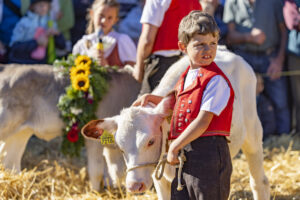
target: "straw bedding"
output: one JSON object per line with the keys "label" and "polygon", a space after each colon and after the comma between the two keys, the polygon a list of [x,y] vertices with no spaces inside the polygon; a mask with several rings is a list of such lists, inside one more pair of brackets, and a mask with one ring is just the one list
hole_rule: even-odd
{"label": "straw bedding", "polygon": [[[14,174],[0,166],[0,199],[47,199],[51,200],[70,199],[81,199],[85,200],[102,199],[149,200],[157,199],[154,189],[142,195],[132,195],[127,193],[123,187],[116,189],[108,188],[100,192],[93,191],[87,177],[86,164],[86,160],[82,159],[72,160],[64,158],[59,152],[57,147],[60,140],[48,143],[34,139],[35,141],[30,140],[21,165],[26,168],[19,174]],[[264,152],[265,156],[264,163],[264,167],[270,183],[272,199],[279,200],[300,200],[300,135],[295,136],[289,136],[273,137],[267,140],[264,145]],[[244,200],[253,199],[249,185],[248,167],[244,156],[241,152],[233,161],[234,170],[232,175],[230,200]]]}

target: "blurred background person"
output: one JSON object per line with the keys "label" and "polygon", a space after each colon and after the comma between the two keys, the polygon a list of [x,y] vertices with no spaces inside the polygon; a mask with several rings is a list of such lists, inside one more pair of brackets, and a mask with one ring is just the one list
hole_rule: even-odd
{"label": "blurred background person", "polygon": [[120,20],[117,26],[117,30],[121,33],[124,33],[130,36],[133,41],[137,44],[141,33],[142,27],[140,20],[142,13],[145,1],[143,0],[139,1],[135,7],[134,7],[121,19]]}
{"label": "blurred background person", "polygon": [[228,25],[227,45],[237,54],[243,57],[251,66],[255,72],[269,75],[264,77],[265,89],[264,93],[269,97],[275,109],[276,121],[276,130],[277,134],[290,133],[290,112],[288,102],[288,96],[287,92],[286,79],[281,77],[285,56],[285,50],[287,38],[287,32],[284,21],[282,8],[283,6],[282,1],[274,0],[267,1],[263,0],[226,0],[224,10],[223,19]]}
{"label": "blurred background person", "polygon": [[263,140],[264,140],[268,137],[275,134],[276,132],[276,126],[275,113],[274,108],[271,102],[268,98],[263,92],[264,88],[264,83],[263,78],[260,74],[256,73],[257,82],[256,91],[257,108],[257,112],[263,128]]}
{"label": "blurred background person", "polygon": [[[8,59],[9,44],[10,42],[13,30],[16,24],[20,19],[24,13],[21,12],[22,9],[21,0],[1,0],[0,3],[0,63],[6,63]],[[24,7],[23,10],[25,10]]]}
{"label": "blurred background person", "polygon": [[[11,49],[9,55],[9,61],[15,63],[32,64],[39,63],[44,64],[46,63],[53,64],[51,63],[55,58],[55,46],[62,49],[65,48],[65,41],[63,36],[57,29],[56,23],[50,19],[49,15],[51,0],[31,0],[30,8],[27,12],[16,25],[13,31],[12,37],[10,43]],[[53,38],[52,45],[49,41],[51,37]],[[47,58],[52,57],[51,62]],[[53,46],[49,49],[49,45]]]}
{"label": "blurred background person", "polygon": [[73,0],[74,15],[75,21],[74,20],[74,25],[71,29],[71,39],[72,45],[76,45],[75,44],[85,33],[87,26],[87,20],[86,18],[88,10],[92,4],[94,0]]}
{"label": "blurred background person", "polygon": [[[300,70],[300,15],[299,11],[300,7],[300,0],[285,0],[284,3],[283,12],[286,24],[289,31],[288,37],[287,52],[287,64],[288,70],[294,71],[295,70]],[[300,133],[300,79],[299,75],[297,76],[290,76],[289,78],[290,80],[291,90],[293,101],[293,106],[295,113],[294,112],[295,118],[295,129],[296,133]]]}
{"label": "blurred background person", "polygon": [[65,39],[65,48],[61,49],[62,48],[57,48],[56,51],[57,56],[60,57],[65,56],[72,51],[71,32],[71,28],[75,25],[74,9],[72,0],[52,0],[52,5],[51,12],[50,12],[52,20],[56,21],[58,30],[62,33]]}
{"label": "blurred background person", "polygon": [[146,0],[141,19],[142,27],[141,35],[139,39],[137,51],[137,62],[135,66],[133,76],[137,81],[142,83],[142,88],[140,94],[143,94],[152,91],[159,83],[161,79],[169,67],[181,57],[181,53],[178,47],[178,29],[181,19],[193,10],[201,10],[201,6],[198,0],[189,0],[188,3],[184,0],[167,0],[163,1],[159,0],[152,0],[147,2]]}
{"label": "blurred background person", "polygon": [[220,2],[219,0],[200,0],[201,6],[203,10],[213,16],[214,16],[216,22],[220,30],[220,38],[218,44],[223,45],[225,45],[225,42],[228,30],[227,23],[226,25],[223,21],[223,17],[224,7]]}

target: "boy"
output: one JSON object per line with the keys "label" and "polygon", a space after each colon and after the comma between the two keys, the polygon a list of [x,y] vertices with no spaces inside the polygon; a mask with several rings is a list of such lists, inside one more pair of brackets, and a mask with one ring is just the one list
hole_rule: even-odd
{"label": "boy", "polygon": [[[178,163],[178,153],[182,148],[187,159],[183,166],[182,177],[184,188],[180,191],[176,191],[177,183],[177,177],[172,181],[171,195],[171,199],[193,199],[216,200],[228,199],[230,188],[230,179],[232,167],[229,149],[225,136],[229,136],[231,124],[234,95],[234,93],[229,80],[213,61],[216,55],[216,51],[219,37],[219,30],[213,17],[200,11],[192,11],[180,22],[178,35],[179,39],[178,45],[181,50],[189,56],[190,64],[188,68],[182,75],[175,87],[176,93],[176,101],[171,121],[171,127],[169,139],[173,141],[169,148],[167,158],[168,162],[173,165]],[[162,97],[149,94],[145,94],[133,105],[146,105],[149,101],[156,104],[160,102]]]}

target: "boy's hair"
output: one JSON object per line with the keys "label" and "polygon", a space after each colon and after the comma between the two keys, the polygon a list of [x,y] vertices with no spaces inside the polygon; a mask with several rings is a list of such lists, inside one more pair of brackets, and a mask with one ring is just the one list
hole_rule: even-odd
{"label": "boy's hair", "polygon": [[209,15],[210,14],[197,10],[193,10],[195,11],[192,11],[186,16],[182,19],[179,25],[178,36],[179,41],[183,42],[186,46],[188,44],[192,37],[196,34],[206,35],[207,34],[211,34],[215,37],[219,37],[219,33],[220,31],[215,21],[213,16]]}
{"label": "boy's hair", "polygon": [[86,33],[89,34],[93,33],[95,30],[95,28],[93,22],[93,17],[90,13],[90,11],[94,11],[99,7],[105,5],[109,6],[110,7],[116,8],[117,12],[117,16],[118,15],[120,7],[120,4],[115,0],[95,0],[92,5],[87,15],[87,19],[88,23]]}

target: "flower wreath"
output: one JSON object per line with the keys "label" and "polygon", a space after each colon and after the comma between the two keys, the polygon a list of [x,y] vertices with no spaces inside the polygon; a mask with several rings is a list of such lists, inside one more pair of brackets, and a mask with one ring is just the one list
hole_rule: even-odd
{"label": "flower wreath", "polygon": [[65,155],[75,156],[79,156],[81,149],[84,144],[84,139],[80,132],[82,127],[91,120],[96,119],[96,113],[99,102],[108,90],[108,77],[107,68],[101,67],[93,60],[87,56],[70,54],[67,59],[57,60],[54,63],[55,69],[61,73],[61,75],[70,75],[70,84],[65,89],[66,93],[60,96],[57,106],[60,111],[61,116],[65,124],[65,128],[63,130],[63,139],[61,149]]}

